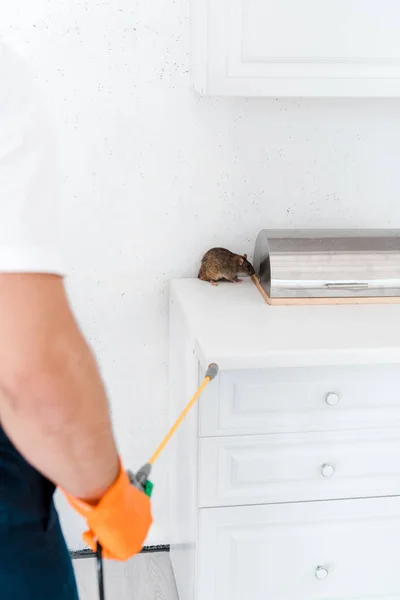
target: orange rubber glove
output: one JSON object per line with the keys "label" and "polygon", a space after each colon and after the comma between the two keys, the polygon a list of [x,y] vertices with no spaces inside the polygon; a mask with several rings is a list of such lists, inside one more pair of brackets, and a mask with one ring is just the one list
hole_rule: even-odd
{"label": "orange rubber glove", "polygon": [[118,478],[95,506],[91,505],[70,495],[62,490],[71,506],[82,516],[86,519],[90,531],[83,533],[83,540],[92,550],[96,550],[97,540],[102,545],[104,558],[125,561],[141,551],[152,523],[150,499],[147,495],[134,487],[130,482],[127,474],[121,467]]}

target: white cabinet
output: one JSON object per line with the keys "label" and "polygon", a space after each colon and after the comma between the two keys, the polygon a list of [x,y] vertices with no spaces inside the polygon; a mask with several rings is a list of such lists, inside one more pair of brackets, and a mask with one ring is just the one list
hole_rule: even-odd
{"label": "white cabinet", "polygon": [[196,388],[210,362],[217,362],[221,368],[218,378],[211,382],[173,441],[170,457],[171,507],[171,557],[181,600],[368,600],[398,600],[400,596],[400,350],[400,305],[289,307],[268,307],[252,284],[211,286],[198,280],[179,280],[171,283],[170,326],[170,394],[171,420],[180,412]]}
{"label": "white cabinet", "polygon": [[195,87],[200,93],[215,95],[270,96],[400,96],[400,4],[395,0],[330,0],[192,0],[192,68]]}

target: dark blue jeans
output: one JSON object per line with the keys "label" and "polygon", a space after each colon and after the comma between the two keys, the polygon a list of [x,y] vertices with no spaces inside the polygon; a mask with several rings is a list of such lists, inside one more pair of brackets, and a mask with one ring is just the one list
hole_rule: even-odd
{"label": "dark blue jeans", "polygon": [[26,462],[13,446],[0,426],[0,600],[79,600],[71,560],[62,534],[58,517],[53,501],[54,486]]}

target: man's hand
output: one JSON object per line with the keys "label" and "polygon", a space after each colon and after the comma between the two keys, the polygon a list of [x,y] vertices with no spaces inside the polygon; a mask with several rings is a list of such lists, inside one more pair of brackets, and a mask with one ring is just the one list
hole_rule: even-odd
{"label": "man's hand", "polygon": [[152,522],[150,499],[141,491],[135,488],[130,482],[127,474],[121,467],[119,475],[116,481],[95,506],[91,505],[69,495],[65,494],[72,507],[82,516],[86,519],[89,529],[83,536],[85,543],[95,552],[98,540],[103,548],[103,554],[105,558],[124,561],[141,551]]}

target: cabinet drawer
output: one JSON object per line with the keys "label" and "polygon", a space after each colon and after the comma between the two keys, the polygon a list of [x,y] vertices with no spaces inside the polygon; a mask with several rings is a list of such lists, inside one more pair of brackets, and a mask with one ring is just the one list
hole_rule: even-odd
{"label": "cabinet drawer", "polygon": [[337,432],[220,438],[208,438],[200,440],[199,465],[199,505],[203,507],[318,500],[380,496],[400,495],[400,430],[379,431]]}
{"label": "cabinet drawer", "polygon": [[374,428],[393,426],[400,427],[400,368],[395,365],[367,366],[317,368],[222,371],[218,379],[204,391],[200,404],[200,437],[253,433],[274,433]]}
{"label": "cabinet drawer", "polygon": [[400,498],[395,498],[372,499],[230,508],[200,510],[199,567],[199,599],[216,600],[242,600],[246,598],[253,600],[342,600],[398,600],[400,596]]}

